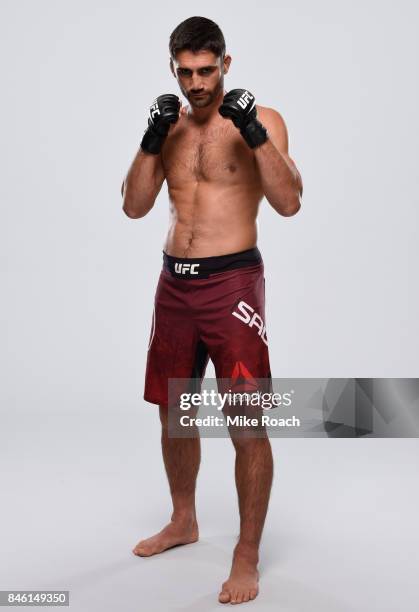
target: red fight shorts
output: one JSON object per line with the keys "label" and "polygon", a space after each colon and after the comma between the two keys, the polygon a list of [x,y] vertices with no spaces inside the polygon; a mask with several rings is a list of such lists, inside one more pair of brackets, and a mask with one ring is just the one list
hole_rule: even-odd
{"label": "red fight shorts", "polygon": [[168,405],[168,379],[203,379],[209,358],[213,361],[217,379],[228,379],[230,387],[234,389],[244,380],[251,383],[258,379],[271,379],[267,336],[265,322],[265,290],[264,267],[260,251],[256,247],[245,251],[226,255],[202,258],[176,258],[163,252],[163,266],[156,290],[147,357],[144,397],[146,401],[164,406]]}

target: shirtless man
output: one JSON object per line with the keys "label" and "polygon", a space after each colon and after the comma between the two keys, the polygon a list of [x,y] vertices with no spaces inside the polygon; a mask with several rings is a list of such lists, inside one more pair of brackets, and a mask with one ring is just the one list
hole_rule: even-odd
{"label": "shirtless man", "polygon": [[[163,252],[163,267],[157,287],[148,352],[144,399],[158,405],[162,427],[162,449],[173,505],[170,523],[157,534],[138,543],[133,550],[134,554],[145,557],[160,553],[173,546],[198,541],[198,529],[195,510],[195,486],[200,460],[200,434],[190,438],[173,438],[168,435],[167,379],[172,378],[203,377],[209,357],[213,361],[217,377],[235,379],[242,373],[261,378],[271,378],[267,342],[261,331],[264,320],[264,278],[262,258],[257,247],[257,212],[263,196],[282,217],[298,213],[302,188],[300,173],[288,155],[287,129],[281,115],[273,109],[256,105],[253,95],[245,89],[225,93],[224,76],[229,70],[232,58],[226,52],[223,34],[215,23],[203,17],[191,17],[176,27],[170,38],[170,69],[189,105],[182,107],[178,98],[172,94],[160,95],[150,109],[149,126],[122,186],[124,212],[132,219],[142,218],[151,210],[165,180],[168,187],[171,221]],[[240,535],[234,550],[231,571],[219,594],[219,602],[242,603],[255,598],[258,592],[258,551],[272,483],[273,463],[269,437],[232,438],[236,453],[235,472],[240,518]],[[254,325],[247,325],[252,312]]]}

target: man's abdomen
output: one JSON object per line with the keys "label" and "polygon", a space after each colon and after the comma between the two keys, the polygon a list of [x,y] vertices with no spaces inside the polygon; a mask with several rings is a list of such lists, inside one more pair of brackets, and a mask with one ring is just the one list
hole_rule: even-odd
{"label": "man's abdomen", "polygon": [[170,225],[164,248],[165,252],[175,257],[205,257],[216,256],[239,252],[256,246],[257,240],[257,229],[256,220],[260,198],[259,194],[255,192],[248,186],[242,186],[238,189],[227,188],[223,189],[199,184],[195,191],[188,189],[172,192],[172,212]]}

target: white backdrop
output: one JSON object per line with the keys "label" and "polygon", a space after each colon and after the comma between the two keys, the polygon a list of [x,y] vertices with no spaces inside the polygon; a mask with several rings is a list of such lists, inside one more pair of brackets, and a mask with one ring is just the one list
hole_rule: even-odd
{"label": "white backdrop", "polygon": [[[415,1],[346,1],[220,2],[144,3],[125,0],[2,1],[0,10],[1,114],[1,232],[2,276],[1,415],[3,427],[3,478],[17,496],[10,494],[5,529],[9,544],[3,551],[26,550],[20,526],[14,520],[23,501],[13,486],[16,467],[31,464],[40,477],[65,449],[67,460],[58,469],[75,483],[100,442],[94,435],[82,454],[77,432],[95,432],[109,417],[109,437],[116,424],[123,428],[117,448],[128,460],[114,468],[116,481],[124,475],[126,486],[119,503],[138,503],[140,492],[152,487],[150,474],[140,470],[145,461],[159,483],[153,503],[163,496],[162,519],[166,517],[168,500],[159,452],[157,408],[142,402],[143,378],[154,291],[161,264],[161,251],[168,221],[167,190],[164,186],[152,212],[142,220],[128,220],[121,211],[120,185],[146,127],[149,103],[162,92],[180,93],[168,67],[168,38],[177,23],[199,13],[215,20],[223,30],[233,61],[225,88],[246,87],[255,94],[258,103],[278,109],[288,123],[290,149],[304,180],[303,208],[295,218],[283,219],[264,200],[259,220],[259,244],[266,266],[267,323],[274,377],[416,377],[419,298],[417,279],[419,255],[417,235],[418,209],[418,9]],[[304,457],[310,470],[313,448],[340,471],[337,448],[360,455],[359,443],[299,441],[275,442],[276,452]],[[377,482],[381,456],[391,457],[405,474],[418,458],[417,441],[383,441],[375,445],[377,473],[371,466],[371,482]],[[157,530],[152,509],[145,504],[138,509],[124,552],[149,530]],[[214,443],[205,441],[206,460],[216,471],[224,459],[233,465],[227,439]],[[27,588],[18,578],[22,558],[18,555],[7,584]],[[226,513],[236,513],[231,479],[227,490]],[[47,430],[60,435],[60,444],[49,447]],[[42,521],[51,526],[47,495]],[[94,473],[85,490],[101,486]],[[400,511],[413,503],[401,496]],[[297,491],[291,490],[290,508],[297,502]],[[364,468],[359,462],[359,471],[347,476],[355,481]],[[100,492],[89,501],[99,505]],[[387,498],[394,500],[389,480]]]}

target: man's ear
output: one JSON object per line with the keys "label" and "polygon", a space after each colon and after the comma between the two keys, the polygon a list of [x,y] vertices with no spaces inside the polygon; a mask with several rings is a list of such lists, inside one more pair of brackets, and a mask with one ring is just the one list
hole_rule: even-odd
{"label": "man's ear", "polygon": [[176,78],[176,76],[175,72],[172,58],[170,56],[169,65],[170,69],[174,77]]}
{"label": "man's ear", "polygon": [[224,57],[223,64],[223,73],[226,74],[228,73],[232,59],[233,58],[229,55],[227,53]]}

